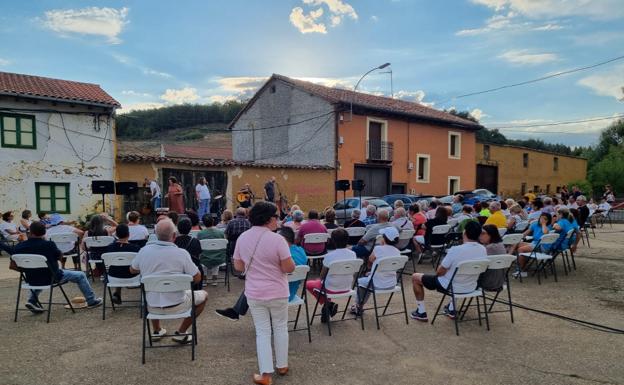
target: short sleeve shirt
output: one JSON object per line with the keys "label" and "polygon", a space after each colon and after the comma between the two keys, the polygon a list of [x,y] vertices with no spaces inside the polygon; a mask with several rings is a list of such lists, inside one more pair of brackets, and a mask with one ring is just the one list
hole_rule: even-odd
{"label": "short sleeve shirt", "polygon": [[197,184],[195,189],[199,196],[200,201],[201,200],[210,199],[211,197],[209,190],[207,185],[205,185]]}
{"label": "short sleeve shirt", "polygon": [[150,190],[153,198],[156,198],[161,196],[161,191],[159,185],[155,181],[151,181],[150,184]]}
{"label": "short sleeve shirt", "polygon": [[[461,262],[472,260],[487,260],[487,252],[485,247],[476,242],[466,242],[464,244],[450,248],[447,254],[441,264],[447,271],[444,275],[438,277],[438,281],[443,287],[448,288],[450,282],[456,269]],[[467,275],[457,275],[453,281],[453,290],[457,293],[469,292],[475,289],[478,277],[474,277]]]}
{"label": "short sleeve shirt", "polygon": [[278,234],[274,233],[264,226],[254,226],[239,236],[233,255],[234,260],[241,260],[247,269],[245,283],[245,295],[249,298],[256,300],[269,300],[289,297],[289,290],[287,276],[281,269],[281,261],[291,258],[289,247],[284,238]]}
{"label": "short sleeve shirt", "polygon": [[506,228],[507,226],[507,221],[505,217],[501,211],[500,210],[491,214],[486,221],[485,224],[490,224],[494,225],[498,228]]}
{"label": "short sleeve shirt", "polygon": [[146,227],[142,225],[130,225],[128,226],[129,232],[129,239],[130,241],[139,240],[145,240],[149,237],[149,233]]}
{"label": "short sleeve shirt", "polygon": [[[325,280],[325,286],[327,290],[334,291],[349,290],[353,281],[353,275],[332,275]],[[325,257],[323,261],[324,267],[329,267],[335,261],[354,260],[357,258],[355,252],[349,249],[343,248],[341,249],[336,249],[329,252]]]}
{"label": "short sleeve shirt", "polygon": [[[376,258],[374,263],[373,263],[371,271],[375,269],[379,261],[385,259],[383,258],[400,256],[400,252],[396,247],[389,245],[378,245],[380,246],[375,246],[372,253],[374,254]],[[384,273],[375,273],[373,280],[374,287],[382,289],[390,288],[394,288],[397,282],[396,272],[386,272]]]}

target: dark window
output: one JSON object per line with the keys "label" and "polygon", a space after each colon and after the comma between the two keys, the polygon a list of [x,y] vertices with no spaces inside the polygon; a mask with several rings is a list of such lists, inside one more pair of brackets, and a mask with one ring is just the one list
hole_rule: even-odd
{"label": "dark window", "polygon": [[521,185],[521,195],[525,196],[524,195],[526,194],[526,190],[527,184],[523,182]]}
{"label": "dark window", "polygon": [[36,193],[36,200],[37,212],[53,212],[65,214],[70,213],[70,206],[69,183],[35,183]]}
{"label": "dark window", "polygon": [[537,194],[540,192],[540,188],[539,185],[534,185],[533,187],[533,191],[536,195]]}
{"label": "dark window", "polygon": [[488,145],[484,145],[483,150],[483,156],[484,160],[489,160],[490,158],[490,146]]}
{"label": "dark window", "polygon": [[524,153],[523,156],[523,167],[528,167],[529,159],[529,155],[528,153]]}
{"label": "dark window", "polygon": [[556,193],[560,193],[561,191],[561,186],[557,186],[556,189]]}
{"label": "dark window", "polygon": [[548,184],[546,186],[546,194],[550,194],[550,190],[551,186],[552,185]]}
{"label": "dark window", "polygon": [[0,114],[0,126],[1,146],[11,148],[19,148],[36,149],[36,136],[35,117],[30,115],[4,114]]}
{"label": "dark window", "polygon": [[273,85],[270,87],[270,92],[273,93],[277,92],[276,91],[276,87],[277,86]]}
{"label": "dark window", "polygon": [[553,169],[554,171],[558,171],[559,165],[559,159],[558,157],[554,157],[553,160]]}

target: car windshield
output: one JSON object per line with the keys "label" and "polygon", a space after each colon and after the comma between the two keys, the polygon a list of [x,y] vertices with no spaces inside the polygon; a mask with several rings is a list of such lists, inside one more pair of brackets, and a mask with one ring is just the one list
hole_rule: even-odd
{"label": "car windshield", "polygon": [[373,200],[368,200],[369,204],[371,204],[379,208],[380,207],[389,207],[390,205],[385,201],[381,199],[371,199]]}

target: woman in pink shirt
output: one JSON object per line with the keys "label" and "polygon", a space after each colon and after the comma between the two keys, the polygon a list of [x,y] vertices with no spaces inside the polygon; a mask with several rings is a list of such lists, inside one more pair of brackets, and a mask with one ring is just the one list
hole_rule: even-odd
{"label": "woman in pink shirt", "polygon": [[[269,202],[258,202],[252,208],[249,214],[249,219],[253,227],[241,234],[236,243],[233,258],[235,269],[245,273],[245,293],[256,330],[256,340],[258,361],[260,374],[253,374],[253,381],[257,384],[272,384],[272,374],[276,366],[278,374],[283,375],[288,374],[288,306],[289,288],[286,274],[294,271],[295,265],[290,255],[289,246],[282,236],[273,232],[277,229],[279,216],[276,206]],[[272,332],[276,358],[274,367],[271,343],[271,338]]]}

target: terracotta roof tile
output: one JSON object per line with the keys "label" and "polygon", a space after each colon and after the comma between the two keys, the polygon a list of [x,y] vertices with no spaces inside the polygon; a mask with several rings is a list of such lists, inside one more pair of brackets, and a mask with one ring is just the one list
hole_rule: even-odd
{"label": "terracotta roof tile", "polygon": [[268,164],[249,162],[243,162],[231,160],[203,159],[182,158],[174,157],[164,157],[148,155],[126,154],[127,155],[119,154],[116,158],[122,162],[133,163],[152,162],[156,163],[183,164],[188,166],[199,167],[243,167],[266,168],[284,168],[297,169],[320,170],[329,170],[333,169],[332,167],[322,166],[298,165],[290,165]]}
{"label": "terracotta roof tile", "polygon": [[13,73],[0,72],[0,95],[12,95],[39,98],[49,98],[61,101],[72,101],[77,103],[88,104],[105,105],[113,107],[121,107],[120,103],[113,98],[107,93],[97,84],[86,83]]}

